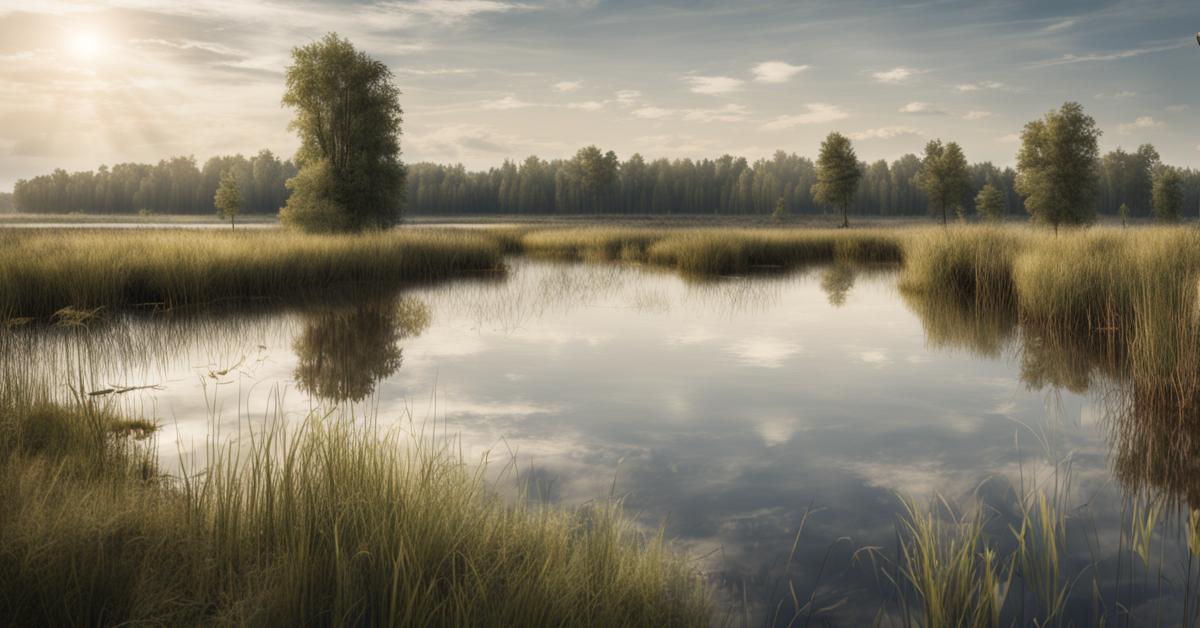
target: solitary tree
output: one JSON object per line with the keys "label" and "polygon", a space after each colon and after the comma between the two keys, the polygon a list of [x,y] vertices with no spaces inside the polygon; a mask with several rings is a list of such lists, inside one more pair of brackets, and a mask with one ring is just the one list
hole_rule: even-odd
{"label": "solitary tree", "polygon": [[238,186],[236,174],[230,169],[221,174],[220,182],[214,196],[214,204],[220,217],[231,220],[231,229],[235,229],[235,220],[242,207],[243,199]]}
{"label": "solitary tree", "polygon": [[1155,216],[1160,222],[1174,222],[1178,220],[1183,204],[1183,191],[1181,175],[1174,167],[1162,166],[1155,172],[1152,191],[1152,199]]}
{"label": "solitary tree", "polygon": [[1093,118],[1084,114],[1081,104],[1067,101],[1060,109],[1050,111],[1041,119],[1027,123],[1021,135],[1022,145],[1017,156],[1016,190],[1025,198],[1025,206],[1034,221],[1052,225],[1057,233],[1059,224],[1083,224],[1094,220],[1096,196],[1098,141],[1100,133]]}
{"label": "solitary tree", "polygon": [[772,218],[776,223],[780,223],[788,219],[791,214],[790,208],[784,198],[781,196],[777,201],[776,205],[772,213]]}
{"label": "solitary tree", "polygon": [[826,203],[842,210],[843,228],[848,227],[848,209],[853,202],[859,180],[862,176],[857,158],[849,139],[837,132],[832,132],[822,143],[816,166],[817,181],[812,187],[813,198],[818,202]]}
{"label": "solitary tree", "polygon": [[947,211],[949,207],[959,207],[970,188],[970,176],[965,155],[957,143],[953,142],[943,145],[940,139],[928,142],[925,148],[925,154],[917,175],[917,184],[941,210],[943,225],[947,225]]}
{"label": "solitary tree", "polygon": [[400,130],[402,115],[398,90],[392,83],[392,74],[386,65],[353,48],[353,44],[331,32],[319,41],[292,50],[292,64],[286,70],[286,91],[281,102],[297,112],[289,127],[297,132],[302,143],[295,157],[300,171],[287,185],[293,191],[281,213],[282,221],[306,230],[345,231],[392,227],[400,221],[403,212],[405,170],[400,160]]}
{"label": "solitary tree", "polygon": [[988,221],[997,221],[1002,220],[1005,212],[1004,199],[1002,194],[992,183],[988,182],[982,188],[976,197],[975,202],[976,210],[980,217]]}
{"label": "solitary tree", "polygon": [[1118,209],[1118,215],[1120,216],[1123,227],[1127,226],[1127,223],[1130,216],[1130,209],[1126,203],[1122,203]]}
{"label": "solitary tree", "polygon": [[572,164],[573,168],[583,190],[589,201],[591,211],[596,211],[607,208],[608,202],[611,198],[618,178],[618,169],[619,161],[617,155],[611,150],[603,154],[597,146],[591,145],[578,150]]}

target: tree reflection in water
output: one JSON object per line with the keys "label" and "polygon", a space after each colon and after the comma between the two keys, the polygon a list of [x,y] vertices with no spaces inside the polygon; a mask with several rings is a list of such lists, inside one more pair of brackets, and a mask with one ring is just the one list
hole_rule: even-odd
{"label": "tree reflection in water", "polygon": [[373,393],[378,382],[396,372],[402,364],[401,340],[418,335],[429,325],[429,311],[425,304],[413,298],[371,299],[349,306],[333,307],[305,315],[305,324],[292,345],[299,362],[293,374],[299,388],[319,399],[332,402],[361,401]]}

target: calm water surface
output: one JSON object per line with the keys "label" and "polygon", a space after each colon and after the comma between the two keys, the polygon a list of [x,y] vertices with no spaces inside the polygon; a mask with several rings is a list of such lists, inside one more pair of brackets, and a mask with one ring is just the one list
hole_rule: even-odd
{"label": "calm water surface", "polygon": [[[611,265],[578,265],[511,260],[508,274],[370,297],[239,314],[117,319],[80,331],[31,332],[13,342],[31,376],[65,383],[81,374],[91,388],[155,385],[122,394],[119,402],[164,424],[157,443],[167,467],[201,455],[211,433],[234,438],[248,417],[262,419],[279,409],[298,422],[314,407],[376,415],[383,421],[430,426],[459,435],[469,454],[505,461],[515,452],[520,478],[541,499],[569,505],[606,497],[615,489],[641,524],[660,526],[711,573],[732,613],[769,624],[778,606],[791,619],[790,581],[802,603],[813,597],[814,624],[856,625],[874,618],[890,586],[878,580],[863,546],[879,546],[893,559],[901,493],[925,500],[938,493],[956,504],[984,504],[994,515],[991,527],[1001,546],[1017,508],[1013,491],[1069,483],[1068,554],[1077,570],[1088,564],[1067,613],[1078,625],[1090,622],[1093,580],[1108,604],[1121,604],[1150,617],[1143,624],[1178,622],[1185,551],[1176,524],[1154,548],[1166,557],[1166,570],[1117,578],[1117,555],[1125,495],[1138,487],[1117,469],[1141,464],[1137,447],[1121,449],[1096,384],[1104,375],[1084,359],[1022,335],[1011,320],[964,318],[898,293],[894,271],[827,267],[781,276],[695,282],[661,271]],[[809,516],[790,564],[787,558],[806,512]]]}

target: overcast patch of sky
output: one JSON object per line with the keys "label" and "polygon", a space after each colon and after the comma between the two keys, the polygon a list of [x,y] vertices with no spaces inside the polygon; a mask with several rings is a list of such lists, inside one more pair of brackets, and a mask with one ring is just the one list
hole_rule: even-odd
{"label": "overcast patch of sky", "polygon": [[[1200,82],[1180,79],[1200,73],[1200,51],[1194,39],[1200,8],[1194,0],[955,2],[940,0],[887,3],[852,0],[794,3],[781,0],[635,2],[631,0],[424,0],[348,3],[215,0],[181,3],[164,0],[51,0],[34,4],[0,0],[0,186],[53,168],[86,169],[122,161],[152,161],[175,154],[251,153],[264,146],[288,156],[297,146],[279,102],[288,50],[334,29],[394,68],[406,108],[405,159],[462,162],[475,169],[526,156],[563,157],[592,142],[625,157],[638,150],[650,157],[715,156],[725,152],[757,158],[779,149],[812,156],[824,134],[836,129],[854,137],[860,159],[895,158],[934,137],[959,141],[970,160],[1012,164],[1015,147],[1011,140],[1025,122],[1068,100],[1081,101],[1103,129],[1102,149],[1152,142],[1169,163],[1200,166],[1193,110],[1180,107],[1200,97]],[[70,54],[70,41],[85,31],[105,41],[104,52],[86,60]],[[764,63],[775,64],[774,80],[761,80]]]}

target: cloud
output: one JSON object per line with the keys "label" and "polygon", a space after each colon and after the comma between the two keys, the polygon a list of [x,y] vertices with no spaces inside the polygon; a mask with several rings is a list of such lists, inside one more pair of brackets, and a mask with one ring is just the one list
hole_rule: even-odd
{"label": "cloud", "polygon": [[455,21],[471,17],[478,14],[489,13],[501,13],[519,10],[527,10],[537,8],[532,5],[494,0],[419,0],[415,2],[402,4],[396,7],[415,14],[425,15],[439,21]]}
{"label": "cloud", "polygon": [[743,81],[735,78],[722,76],[687,76],[682,79],[691,85],[691,90],[693,93],[710,95],[722,94],[740,90],[743,85]]}
{"label": "cloud", "polygon": [[1151,46],[1107,52],[1100,52],[1078,55],[1069,53],[1057,58],[1038,62],[1030,65],[1031,68],[1041,68],[1069,64],[1089,62],[1105,62],[1125,59],[1143,55],[1172,50],[1187,47],[1194,45],[1191,41],[1185,43]]}
{"label": "cloud", "polygon": [[807,69],[809,65],[792,65],[788,63],[780,61],[766,61],[758,64],[751,69],[756,81],[766,83],[783,83],[787,81],[797,74]]}
{"label": "cloud", "polygon": [[1130,123],[1119,124],[1117,128],[1119,133],[1124,134],[1129,134],[1137,130],[1143,129],[1160,128],[1167,126],[1164,122],[1157,120],[1150,116],[1140,116]]}
{"label": "cloud", "polygon": [[684,121],[715,122],[738,122],[746,120],[749,114],[748,110],[745,106],[737,104],[728,104],[722,107],[713,109],[693,109],[685,110],[683,117]]}
{"label": "cloud", "polygon": [[563,93],[576,91],[582,87],[582,81],[561,81],[552,86],[555,92]]}
{"label": "cloud", "polygon": [[874,72],[872,75],[877,81],[892,84],[902,83],[921,71],[910,68],[899,66],[889,70]]}
{"label": "cloud", "polygon": [[979,81],[972,83],[967,83],[956,85],[954,89],[959,92],[971,92],[983,90],[1005,90],[1007,86],[1003,83],[995,81]]}
{"label": "cloud", "polygon": [[996,138],[997,143],[1015,143],[1020,141],[1020,136],[1016,133],[1011,133]]}
{"label": "cloud", "polygon": [[793,128],[800,125],[825,123],[848,118],[849,114],[837,106],[823,103],[812,103],[804,105],[808,112],[801,114],[780,116],[762,126],[763,130],[781,130]]}
{"label": "cloud", "polygon": [[911,135],[919,135],[920,133],[917,129],[905,126],[889,126],[854,132],[849,134],[850,139],[856,140],[889,139],[900,136]]}
{"label": "cloud", "polygon": [[926,102],[918,101],[911,101],[898,110],[900,113],[930,115],[941,115],[946,113],[945,110]]}
{"label": "cloud", "polygon": [[519,153],[560,152],[568,149],[565,144],[538,142],[501,132],[489,127],[471,124],[455,124],[438,127],[429,133],[413,133],[408,136],[406,151],[416,160],[446,161],[474,157],[486,157],[490,159]]}
{"label": "cloud", "polygon": [[632,114],[637,117],[656,120],[672,117],[676,114],[675,110],[652,106],[645,106],[632,111]]}
{"label": "cloud", "polygon": [[971,110],[963,115],[963,118],[967,120],[979,120],[987,118],[993,114],[989,111],[979,110]]}
{"label": "cloud", "polygon": [[1077,19],[1064,19],[1062,20],[1051,24],[1042,29],[1042,32],[1051,33],[1067,29],[1073,26],[1077,23]]}
{"label": "cloud", "polygon": [[576,102],[570,103],[566,106],[571,109],[575,109],[592,112],[602,110],[605,106],[605,102],[595,101],[585,101],[583,102]]}
{"label": "cloud", "polygon": [[636,90],[620,90],[615,93],[615,100],[619,105],[627,107],[635,105],[642,95],[640,91]]}
{"label": "cloud", "polygon": [[1190,110],[1190,106],[1186,104],[1174,104],[1166,107],[1166,111],[1173,113],[1181,113]]}
{"label": "cloud", "polygon": [[749,112],[745,106],[736,104],[728,104],[718,108],[672,109],[653,106],[645,106],[632,111],[633,115],[641,118],[656,120],[678,117],[684,121],[697,122],[741,122],[747,119]]}
{"label": "cloud", "polygon": [[1106,99],[1121,100],[1132,98],[1138,96],[1138,92],[1127,90],[1123,90],[1112,94],[1104,93],[1098,93],[1093,96],[1097,99],[1102,100]]}
{"label": "cloud", "polygon": [[486,110],[508,110],[524,108],[535,106],[534,104],[520,100],[513,95],[509,94],[497,100],[482,102],[482,108]]}

